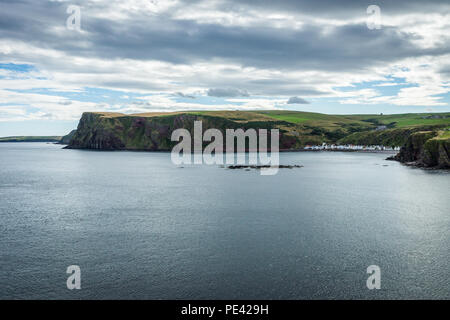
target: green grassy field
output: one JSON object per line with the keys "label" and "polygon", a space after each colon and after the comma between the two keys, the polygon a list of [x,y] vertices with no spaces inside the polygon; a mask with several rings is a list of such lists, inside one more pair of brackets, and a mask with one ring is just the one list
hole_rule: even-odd
{"label": "green grassy field", "polygon": [[[268,111],[207,111],[177,112],[176,114],[184,113],[222,117],[232,120],[239,121],[270,121],[277,120],[295,124],[306,124],[320,127],[335,128],[344,125],[357,125],[365,127],[371,127],[374,125],[389,125],[396,128],[421,126],[436,125],[450,125],[450,112],[446,113],[428,113],[406,114],[380,115],[331,115],[309,112],[293,111],[272,110]],[[157,114],[144,114],[150,116],[161,116],[161,112]]]}
{"label": "green grassy field", "polygon": [[438,139],[445,140],[450,139],[450,131],[448,130],[443,131],[445,130],[441,131],[439,131],[439,133],[437,137],[435,138]]}
{"label": "green grassy field", "polygon": [[168,113],[160,112],[145,113],[128,115],[117,113],[100,112],[103,116],[112,118],[117,117],[129,116],[152,117],[165,117],[180,114],[190,114],[210,116],[226,118],[230,120],[243,122],[250,121],[273,121],[277,120],[295,124],[308,124],[322,126],[335,127],[344,124],[353,124],[367,126],[368,124],[385,125],[391,125],[398,128],[401,127],[412,126],[435,125],[450,124],[450,112],[446,113],[428,113],[406,114],[380,115],[331,115],[318,113],[297,111],[275,110],[267,111],[200,111],[172,112]]}
{"label": "green grassy field", "polygon": [[450,113],[441,113],[437,114],[429,113],[422,113],[418,114],[406,114],[384,115],[378,115],[374,116],[370,115],[359,115],[351,116],[351,118],[366,121],[375,121],[381,125],[386,125],[393,124],[397,127],[408,127],[428,125],[450,125]]}

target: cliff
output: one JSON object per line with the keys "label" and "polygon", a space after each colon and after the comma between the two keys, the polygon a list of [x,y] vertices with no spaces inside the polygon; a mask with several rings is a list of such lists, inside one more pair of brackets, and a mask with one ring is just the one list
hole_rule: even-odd
{"label": "cliff", "polygon": [[225,137],[225,129],[232,129],[272,129],[276,128],[280,129],[280,149],[292,149],[301,147],[301,141],[287,130],[292,124],[274,119],[267,121],[251,121],[233,120],[222,117],[192,113],[180,113],[129,115],[110,113],[101,113],[85,112],[82,116],[77,129],[66,148],[73,149],[123,150],[170,151],[178,142],[171,141],[171,134],[175,129],[184,128],[191,132],[192,138],[194,133],[194,121],[198,120],[202,121],[203,132],[210,128],[219,129]]}
{"label": "cliff", "polygon": [[409,165],[413,165],[421,167],[438,168],[450,168],[450,133],[447,129],[440,131],[422,131],[411,134],[407,141],[398,154],[389,160],[396,160]]}
{"label": "cliff", "polygon": [[[203,132],[211,128],[219,129],[225,137],[225,129],[280,129],[280,150],[296,150],[301,149],[306,145],[318,145],[324,143],[399,146],[404,145],[412,134],[421,131],[429,131],[436,132],[448,127],[450,123],[450,113],[434,114],[367,115],[329,115],[317,113],[280,110],[270,110],[266,111],[199,111],[160,113],[127,114],[102,112],[84,112],[80,120],[77,130],[64,137],[61,141],[69,144],[68,149],[128,150],[170,151],[177,142],[171,142],[171,134],[175,129],[184,128],[193,133],[194,121],[202,120]],[[440,142],[430,141],[430,148],[440,148]],[[430,162],[435,159],[429,154]],[[438,142],[438,146],[433,145]]]}
{"label": "cliff", "polygon": [[72,130],[70,133],[62,137],[61,138],[58,142],[59,144],[63,144],[68,145],[75,134],[76,132],[76,130]]}

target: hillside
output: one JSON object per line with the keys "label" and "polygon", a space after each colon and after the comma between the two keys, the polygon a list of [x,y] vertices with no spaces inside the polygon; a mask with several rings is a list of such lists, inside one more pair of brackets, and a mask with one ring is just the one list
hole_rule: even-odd
{"label": "hillside", "polygon": [[427,130],[439,130],[450,126],[450,113],[432,114],[374,115],[330,115],[307,112],[270,110],[272,111],[204,111],[161,113],[124,114],[118,113],[103,113],[87,112],[83,114],[77,129],[69,143],[68,148],[73,148],[111,150],[169,150],[177,143],[170,141],[171,131],[182,127],[193,132],[193,124],[195,120],[203,120],[203,130],[210,128],[216,128],[224,132],[225,129],[250,128],[258,129],[263,128],[269,129],[276,128],[280,129],[280,150],[287,150],[301,149],[308,144],[336,143],[361,144],[379,144],[400,146],[404,144],[412,133]]}

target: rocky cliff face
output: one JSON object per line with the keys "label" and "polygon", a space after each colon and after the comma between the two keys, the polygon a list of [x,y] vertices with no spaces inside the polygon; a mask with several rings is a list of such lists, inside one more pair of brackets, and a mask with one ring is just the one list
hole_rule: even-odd
{"label": "rocky cliff face", "polygon": [[447,168],[450,168],[450,139],[448,131],[422,131],[411,134],[406,143],[401,149],[400,152],[391,160],[396,160],[410,165],[414,165],[422,167]]}
{"label": "rocky cliff face", "polygon": [[225,138],[225,129],[241,129],[245,130],[250,128],[257,129],[269,129],[280,128],[280,149],[297,149],[302,147],[301,141],[296,137],[285,132],[281,127],[290,125],[283,121],[253,122],[241,122],[229,120],[222,117],[207,116],[191,114],[172,114],[150,117],[134,115],[132,116],[101,113],[85,112],[82,116],[77,129],[66,148],[73,149],[123,150],[170,151],[178,142],[171,141],[171,135],[174,130],[180,128],[184,128],[191,132],[192,138],[194,130],[194,121],[202,120],[203,132],[210,128],[215,128],[220,130]]}
{"label": "rocky cliff face", "polygon": [[76,130],[72,130],[70,133],[64,136],[60,139],[58,143],[61,144],[63,144],[68,145],[75,134],[76,132]]}

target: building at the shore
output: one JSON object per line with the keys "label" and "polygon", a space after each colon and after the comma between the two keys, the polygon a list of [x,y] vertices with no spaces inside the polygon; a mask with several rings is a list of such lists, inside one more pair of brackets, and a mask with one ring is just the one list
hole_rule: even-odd
{"label": "building at the shore", "polygon": [[395,147],[379,145],[356,145],[350,144],[344,145],[332,144],[328,144],[324,143],[321,145],[306,145],[303,150],[323,150],[346,151],[399,151],[401,147]]}

